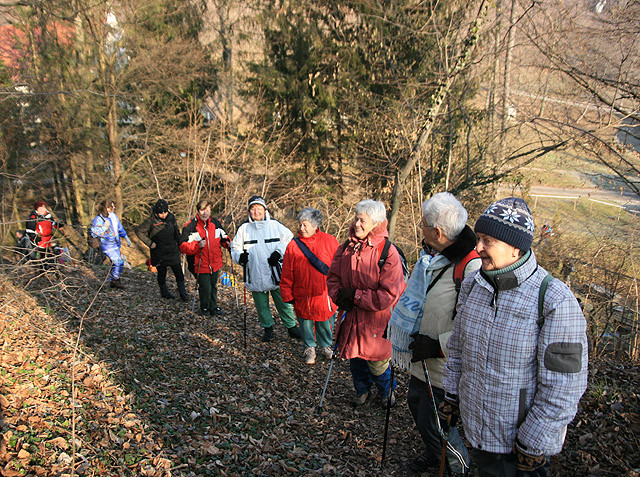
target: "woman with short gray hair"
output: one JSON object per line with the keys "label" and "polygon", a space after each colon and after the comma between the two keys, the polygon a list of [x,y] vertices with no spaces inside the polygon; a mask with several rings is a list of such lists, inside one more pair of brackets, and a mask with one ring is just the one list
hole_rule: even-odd
{"label": "woman with short gray hair", "polygon": [[298,213],[299,228],[297,237],[288,244],[283,261],[280,290],[283,301],[292,304],[299,322],[304,347],[304,359],[306,364],[316,364],[316,346],[319,346],[322,354],[327,359],[331,358],[332,352],[331,348],[333,320],[337,308],[328,296],[326,277],[329,265],[338,246],[337,238],[318,229],[322,223],[321,211],[307,206]]}
{"label": "woman with short gray hair", "polygon": [[355,395],[351,402],[354,407],[365,404],[374,382],[385,405],[388,397],[395,403],[395,396],[389,394],[395,387],[395,380],[392,384],[389,362],[391,355],[391,345],[384,336],[391,313],[404,288],[403,270],[399,253],[395,247],[390,247],[387,258],[381,266],[379,262],[382,250],[388,237],[387,224],[384,203],[367,199],[358,203],[355,208],[356,213],[349,230],[349,240],[339,247],[333,259],[327,278],[329,295],[340,308],[346,312],[337,332],[337,342],[341,357],[349,360],[355,391]]}

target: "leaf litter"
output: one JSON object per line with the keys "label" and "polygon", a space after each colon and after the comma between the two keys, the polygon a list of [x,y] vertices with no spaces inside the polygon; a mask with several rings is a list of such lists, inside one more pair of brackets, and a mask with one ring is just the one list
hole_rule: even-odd
{"label": "leaf litter", "polygon": [[[126,290],[113,290],[104,286],[105,270],[78,267],[52,271],[34,278],[29,270],[0,278],[0,334],[2,349],[0,360],[0,472],[3,476],[138,475],[148,476],[265,475],[411,475],[406,464],[423,450],[406,404],[407,375],[399,372],[397,405],[391,412],[385,466],[381,469],[385,409],[376,397],[354,410],[349,404],[353,391],[347,362],[336,359],[322,409],[317,410],[330,362],[320,359],[314,367],[303,364],[301,343],[290,338],[279,321],[274,325],[275,337],[271,343],[261,343],[261,333],[250,296],[247,305],[247,348],[244,344],[242,297],[238,309],[233,289],[219,285],[219,299],[224,315],[205,319],[190,311],[192,302],[160,299],[154,274],[130,269],[124,277]],[[639,364],[601,359],[590,364],[590,385],[581,402],[577,416],[569,428],[563,453],[552,458],[552,475],[637,476],[640,468]]]}

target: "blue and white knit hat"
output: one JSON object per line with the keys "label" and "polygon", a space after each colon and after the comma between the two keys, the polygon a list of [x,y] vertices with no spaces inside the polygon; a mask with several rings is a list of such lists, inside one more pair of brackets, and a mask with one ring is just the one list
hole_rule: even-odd
{"label": "blue and white knit hat", "polygon": [[482,233],[488,235],[511,245],[524,252],[528,251],[531,247],[535,227],[531,212],[526,202],[519,198],[512,197],[499,200],[491,204],[476,221],[474,229],[476,233]]}
{"label": "blue and white knit hat", "polygon": [[267,209],[266,203],[263,197],[256,195],[254,195],[249,199],[248,204],[248,208],[250,209],[252,205],[258,204],[262,206],[266,209]]}

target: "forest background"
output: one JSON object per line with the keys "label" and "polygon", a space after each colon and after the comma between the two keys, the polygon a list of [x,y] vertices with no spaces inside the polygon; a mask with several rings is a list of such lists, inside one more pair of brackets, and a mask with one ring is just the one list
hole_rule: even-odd
{"label": "forest background", "polygon": [[[0,232],[4,274],[14,276],[14,232],[23,226],[35,200],[45,199],[54,215],[66,223],[65,236],[56,237],[79,260],[86,248],[86,232],[97,203],[109,195],[117,201],[118,213],[138,248],[128,256],[133,266],[143,263],[146,250],[132,233],[158,197],[166,198],[181,224],[194,214],[194,203],[205,196],[215,203],[214,213],[232,235],[246,217],[247,198],[263,194],[273,215],[295,231],[297,210],[310,205],[324,212],[324,229],[344,240],[356,202],[367,197],[386,202],[391,234],[413,264],[419,250],[420,204],[434,193],[446,190],[457,195],[468,209],[471,223],[494,198],[515,194],[529,200],[538,230],[548,221],[554,234],[546,240],[536,235],[533,248],[544,267],[568,283],[583,305],[588,321],[591,359],[614,358],[615,363],[640,360],[639,277],[640,143],[640,0],[351,1],[171,0],[90,1],[0,1]],[[631,390],[633,413],[620,415],[621,396],[611,378],[603,375],[590,382],[590,409],[612,408],[633,436],[639,426],[637,391]],[[98,342],[121,325],[104,307],[103,315],[117,324],[95,331]],[[637,435],[629,442],[636,455],[613,451],[637,462]],[[627,376],[616,363],[612,368],[619,384]],[[591,434],[582,434],[579,445],[599,440]],[[34,282],[29,278],[16,283],[30,291]],[[576,424],[588,426],[592,416]]]}
{"label": "forest background", "polygon": [[[45,199],[56,217],[67,223],[73,253],[80,253],[97,202],[112,195],[126,228],[143,221],[156,198],[166,198],[181,223],[194,214],[194,203],[203,196],[214,200],[214,213],[232,234],[246,216],[246,200],[253,193],[265,196],[273,215],[295,230],[295,213],[304,206],[315,206],[324,213],[324,230],[344,238],[356,202],[368,196],[388,204],[390,234],[414,262],[420,245],[418,224],[420,203],[435,192],[447,190],[461,198],[473,219],[498,195],[521,195],[537,206],[530,188],[540,185],[587,190],[571,202],[542,200],[534,218],[554,226],[553,246],[538,254],[543,264],[570,283],[589,305],[593,340],[626,334],[622,347],[638,359],[637,212],[631,205],[640,197],[638,137],[640,86],[636,79],[639,64],[640,6],[639,1],[413,1],[237,1],[233,0],[88,2],[80,1],[14,2],[4,5],[1,44],[0,213],[2,241],[8,248],[35,200]],[[588,199],[591,188],[618,191],[624,207],[616,209]]]}

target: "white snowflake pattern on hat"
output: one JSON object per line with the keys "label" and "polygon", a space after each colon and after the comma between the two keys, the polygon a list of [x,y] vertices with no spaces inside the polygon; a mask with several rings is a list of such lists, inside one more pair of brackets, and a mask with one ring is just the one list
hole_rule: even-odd
{"label": "white snowflake pattern on hat", "polygon": [[533,232],[535,229],[535,224],[532,218],[527,216],[525,225],[527,229]]}
{"label": "white snowflake pattern on hat", "polygon": [[500,214],[505,221],[508,221],[512,223],[518,223],[521,216],[516,210],[511,208],[511,207],[506,206],[503,210],[501,214]]}

